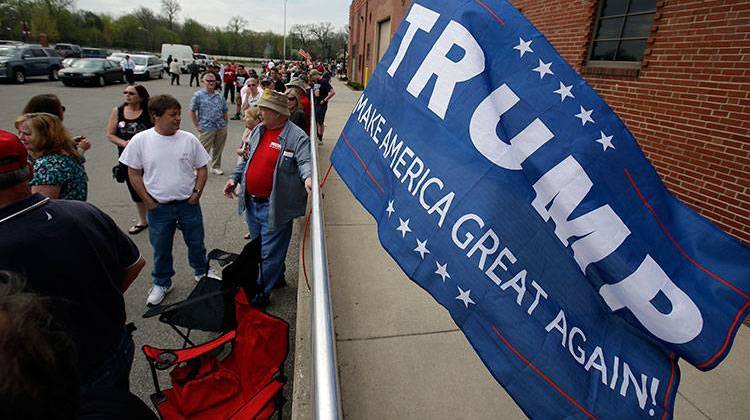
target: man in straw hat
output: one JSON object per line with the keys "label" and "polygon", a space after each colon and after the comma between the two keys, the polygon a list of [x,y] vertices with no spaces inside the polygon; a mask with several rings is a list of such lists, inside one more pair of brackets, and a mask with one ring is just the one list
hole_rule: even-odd
{"label": "man in straw hat", "polygon": [[312,187],[312,164],[310,154],[310,140],[303,130],[290,122],[286,95],[269,89],[265,91],[258,102],[263,123],[255,128],[250,137],[248,160],[239,164],[225,186],[224,195],[230,198],[234,198],[236,185],[240,184],[239,213],[245,215],[251,239],[261,236],[261,249],[262,263],[258,281],[261,292],[250,300],[254,306],[263,308],[268,305],[271,291],[281,279],[285,260],[291,237],[294,218],[304,215],[308,193]]}

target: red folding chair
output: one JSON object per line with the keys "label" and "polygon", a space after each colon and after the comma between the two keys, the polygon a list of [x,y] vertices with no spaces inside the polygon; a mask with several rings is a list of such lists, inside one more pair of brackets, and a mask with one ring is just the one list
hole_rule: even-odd
{"label": "red folding chair", "polygon": [[[263,312],[249,305],[243,291],[239,290],[235,296],[236,328],[207,343],[183,349],[161,349],[146,345],[142,347],[151,370],[156,392],[151,395],[151,399],[161,417],[166,420],[181,419],[216,420],[225,419],[269,419],[276,411],[280,420],[284,401],[282,394],[286,379],[283,373],[283,365],[289,352],[289,325],[281,319]],[[170,370],[172,387],[164,390],[160,388],[156,370]]]}

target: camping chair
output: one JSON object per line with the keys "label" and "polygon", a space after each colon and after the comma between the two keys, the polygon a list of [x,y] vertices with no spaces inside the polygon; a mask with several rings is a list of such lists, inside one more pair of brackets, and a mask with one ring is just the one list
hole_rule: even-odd
{"label": "camping chair", "polygon": [[235,306],[233,299],[240,287],[250,299],[258,292],[257,280],[260,267],[260,255],[261,241],[260,236],[245,246],[239,255],[215,249],[208,253],[208,266],[213,261],[217,261],[222,270],[222,281],[206,276],[202,278],[184,301],[162,306],[149,307],[142,318],[150,318],[158,315],[160,321],[170,326],[184,340],[183,347],[196,344],[189,337],[192,330],[197,330],[221,333],[231,330],[235,324]]}
{"label": "camping chair", "polygon": [[[286,378],[283,373],[283,366],[289,351],[289,325],[284,321],[250,306],[243,292],[238,291],[235,298],[236,327],[213,340],[198,346],[176,350],[172,349],[161,349],[146,345],[142,347],[150,367],[156,391],[150,398],[161,417],[166,420],[179,419],[215,420],[224,419],[268,419],[277,411],[280,420],[284,401],[282,393]],[[156,371],[170,369],[172,388],[161,390]]]}

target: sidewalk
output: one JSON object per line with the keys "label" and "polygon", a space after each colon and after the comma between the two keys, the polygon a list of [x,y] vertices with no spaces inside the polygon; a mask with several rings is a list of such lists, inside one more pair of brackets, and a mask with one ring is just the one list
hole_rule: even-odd
{"label": "sidewalk", "polygon": [[[324,215],[343,414],[348,419],[410,418],[449,419],[512,419],[525,417],[509,396],[492,377],[444,309],[425,292],[405,276],[379,244],[374,220],[359,204],[334,170],[324,188]],[[685,363],[681,363],[682,375],[675,411],[676,419],[741,419],[750,417],[750,399],[745,397],[750,379],[750,330],[741,326],[732,351],[720,367],[709,373],[702,373]],[[309,296],[301,276],[299,288],[297,350],[295,364],[295,396],[293,418],[309,419],[309,371],[305,365],[309,360]],[[329,166],[328,156],[360,93],[351,90],[343,83],[335,83],[336,95],[328,109],[325,145],[319,146],[322,175]]]}

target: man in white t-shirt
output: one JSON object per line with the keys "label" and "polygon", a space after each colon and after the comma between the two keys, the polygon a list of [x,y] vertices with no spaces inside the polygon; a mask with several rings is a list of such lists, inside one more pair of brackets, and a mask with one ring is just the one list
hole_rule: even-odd
{"label": "man in white t-shirt", "polygon": [[149,237],[153,250],[153,284],[147,300],[147,305],[158,305],[172,289],[172,277],[175,273],[173,268],[172,247],[175,232],[178,222],[188,249],[188,261],[194,272],[196,281],[206,275],[217,276],[208,267],[204,239],[203,219],[199,201],[207,179],[207,167],[210,157],[194,134],[179,129],[181,120],[181,104],[171,95],[158,95],[149,100],[149,111],[155,127],[135,134],[120,157],[120,162],[128,166],[128,172],[131,183],[148,208]]}

